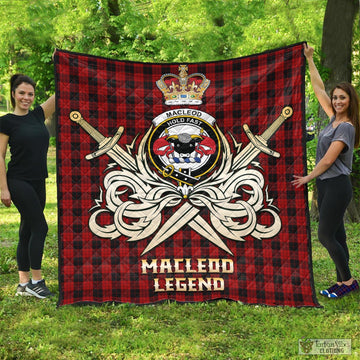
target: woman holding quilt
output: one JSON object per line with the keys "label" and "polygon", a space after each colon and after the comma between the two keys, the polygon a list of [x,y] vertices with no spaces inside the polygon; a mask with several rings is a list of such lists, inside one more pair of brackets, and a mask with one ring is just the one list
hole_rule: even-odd
{"label": "woman holding quilt", "polygon": [[[20,214],[19,240],[17,250],[17,260],[19,276],[19,284],[16,291],[16,295],[36,296],[38,298],[45,298],[53,295],[47,287],[41,273],[41,265],[45,240],[48,228],[43,212],[46,200],[45,187],[45,179],[47,175],[47,154],[49,143],[49,134],[44,123],[46,118],[52,115],[55,110],[55,96],[51,97],[41,105],[31,109],[35,96],[35,82],[27,76],[20,74],[16,74],[10,79],[11,93],[11,101],[13,108],[13,112],[0,117],[0,188],[1,202],[9,208],[13,202]],[[6,171],[5,157],[8,145],[10,149],[11,158]]]}
{"label": "woman holding quilt", "polygon": [[349,175],[352,169],[353,149],[359,146],[360,138],[360,128],[359,99],[352,85],[346,82],[338,84],[330,93],[330,98],[325,90],[323,82],[315,65],[313,58],[314,49],[304,44],[304,54],[308,62],[312,86],[320,104],[330,119],[329,123],[319,134],[316,156],[315,168],[306,176],[294,176],[293,185],[297,187],[303,185],[316,178],[318,194],[319,221],[318,234],[319,241],[326,248],[336,267],[337,282],[325,290],[320,291],[321,295],[331,298],[340,298],[359,289],[358,282],[352,277],[349,267],[349,253],[346,241],[346,235],[344,225],[344,215],[352,197],[352,186]]}

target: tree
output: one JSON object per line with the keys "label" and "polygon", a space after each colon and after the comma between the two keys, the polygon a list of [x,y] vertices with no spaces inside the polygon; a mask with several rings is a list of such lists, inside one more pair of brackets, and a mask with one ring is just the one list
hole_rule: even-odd
{"label": "tree", "polygon": [[38,87],[37,100],[42,101],[53,91],[54,83],[53,69],[50,65],[53,48],[52,36],[53,32],[52,19],[55,15],[56,11],[54,0],[39,0],[26,2],[15,1],[1,2],[2,18],[0,24],[0,66],[2,70],[0,73],[0,78],[5,86],[5,90],[8,91],[8,82],[11,74],[18,72],[23,72],[28,74],[38,81]]}
{"label": "tree", "polygon": [[244,33],[243,40],[240,45],[241,47],[241,55],[245,55],[262,51],[303,41],[307,41],[313,44],[318,44],[321,40],[322,22],[326,5],[326,0],[318,0],[314,1],[310,0],[273,0],[264,2],[263,15],[258,18],[253,20],[248,26],[244,27]]}
{"label": "tree", "polygon": [[328,0],[323,25],[322,50],[323,56],[322,63],[324,67],[331,69],[330,73],[325,85],[328,90],[341,81],[351,81],[352,77],[352,67],[351,63],[352,53],[353,29],[355,22],[355,18],[359,8],[359,1],[353,0]]}
{"label": "tree", "polygon": [[325,9],[326,0],[162,0],[27,0],[0,0],[0,8],[2,15],[0,19],[0,85],[0,95],[8,96],[8,78],[15,72],[25,72],[38,81],[37,101],[41,103],[54,89],[54,72],[51,56],[55,48],[117,59],[150,62],[195,62],[221,60],[248,55],[306,40],[314,44],[320,44],[322,24],[321,16]]}
{"label": "tree", "polygon": [[[306,0],[305,5],[303,0],[221,0],[153,0],[30,0],[26,2],[14,0],[1,0],[0,38],[0,57],[5,54],[7,59],[20,51],[28,57],[38,60],[35,55],[44,55],[45,50],[56,47],[61,49],[126,60],[160,62],[186,61],[191,62],[221,60],[234,57],[243,56],[308,39],[317,43],[320,39],[319,32],[321,28],[317,12],[324,9],[325,0]],[[23,64],[22,60],[18,55],[15,62],[16,66]],[[39,50],[37,40],[47,47]],[[17,19],[15,28],[12,24],[15,15]],[[8,63],[0,72],[7,71]],[[46,58],[52,58],[50,50]],[[27,31],[18,32],[19,27]],[[34,61],[40,65],[44,62]],[[10,38],[8,42],[1,41]]]}

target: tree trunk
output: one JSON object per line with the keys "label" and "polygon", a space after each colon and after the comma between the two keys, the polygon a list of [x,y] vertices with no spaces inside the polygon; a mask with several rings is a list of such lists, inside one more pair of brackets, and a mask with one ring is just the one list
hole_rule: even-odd
{"label": "tree trunk", "polygon": [[355,20],[355,17],[359,7],[359,2],[356,0],[328,0],[323,25],[322,51],[323,55],[322,63],[324,67],[330,69],[330,75],[325,84],[326,89],[329,90],[333,88],[336,84],[342,81],[346,81],[351,82],[352,72],[351,60],[352,50],[352,46],[353,28]]}
{"label": "tree trunk", "polygon": [[[120,10],[118,0],[109,0],[107,1],[109,12],[109,16],[119,16],[120,14]],[[108,31],[110,38],[111,43],[115,44],[119,44],[120,36],[118,30],[115,26],[109,24],[107,31]]]}
{"label": "tree trunk", "polygon": [[[328,93],[338,83],[344,81],[351,82],[352,76],[352,67],[351,62],[352,50],[353,28],[356,16],[359,9],[359,0],[328,0],[323,25],[322,52],[322,62],[323,67],[330,70],[329,77],[325,82],[325,87]],[[351,204],[349,205],[346,217],[348,221],[360,222],[360,204],[359,199],[360,183],[356,180],[357,176],[353,176],[354,197]],[[323,111],[319,111],[319,117],[324,120],[327,116]],[[354,170],[360,169],[360,165],[354,161]],[[312,208],[312,219],[317,217]],[[317,206],[312,206],[315,210]],[[313,200],[312,204],[316,205]]]}
{"label": "tree trunk", "polygon": [[310,216],[311,220],[316,221],[320,220],[319,219],[319,215],[317,199],[317,188],[315,184],[314,187],[311,197],[311,203]]}

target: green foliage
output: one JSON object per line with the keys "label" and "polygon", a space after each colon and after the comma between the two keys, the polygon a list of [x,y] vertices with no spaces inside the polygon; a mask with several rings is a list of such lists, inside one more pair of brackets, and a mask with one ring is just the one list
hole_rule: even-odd
{"label": "green foliage", "polygon": [[0,75],[0,79],[4,85],[4,89],[8,90],[8,83],[10,75],[16,72],[23,72],[33,77],[37,81],[39,86],[38,97],[39,101],[45,99],[54,87],[53,69],[51,65],[51,56],[53,49],[52,35],[53,31],[52,21],[56,13],[55,0],[17,1],[6,0],[1,2],[0,9],[2,14],[0,22],[0,62],[1,68]]}
{"label": "green foliage", "polygon": [[218,60],[247,55],[269,49],[305,40],[320,44],[322,17],[326,4],[325,0],[290,1],[278,0],[269,1],[259,0],[161,0],[154,1],[140,0],[46,0],[29,1],[2,0],[0,7],[2,11],[0,22],[0,81],[8,78],[9,73],[16,71],[25,71],[39,81],[39,88],[45,88],[46,93],[54,84],[51,57],[54,48],[126,60],[158,62],[193,62]]}
{"label": "green foliage", "polygon": [[53,65],[50,59],[55,48],[94,55],[126,60],[156,62],[188,62],[211,61],[243,56],[306,40],[320,48],[322,23],[326,0],[221,0],[159,0],[155,1],[141,0],[35,0],[28,1],[10,0],[2,0],[0,7],[2,14],[0,21],[0,83],[3,83],[0,93],[5,96],[9,93],[8,82],[10,75],[15,72],[24,72],[38,80],[38,102],[43,101],[54,89]]}
{"label": "green foliage", "polygon": [[16,72],[24,72],[38,81],[37,103],[42,103],[54,89],[54,70],[51,58],[55,48],[77,52],[125,60],[155,62],[192,62],[220,60],[247,55],[305,40],[320,48],[322,23],[326,0],[220,0],[159,0],[155,1],[141,0],[1,0],[0,5],[0,78],[0,97],[8,97],[10,75]]}
{"label": "green foliage", "polygon": [[358,93],[360,93],[360,21],[359,16],[358,14],[358,19],[356,20],[354,25],[353,42],[353,51],[352,64],[353,70],[352,74],[353,74],[352,80],[353,84],[357,87]]}
{"label": "green foliage", "polygon": [[51,137],[49,142],[50,144],[50,146],[56,146],[56,138],[55,137]]}
{"label": "green foliage", "polygon": [[15,256],[16,253],[16,249],[13,243],[10,247],[8,246],[3,246],[0,253],[0,275],[3,274],[8,274],[15,271],[17,268]]}
{"label": "green foliage", "polygon": [[[315,164],[316,154],[317,138],[315,138],[312,140],[307,142],[306,145],[306,153],[307,159],[306,157],[307,163],[307,172],[310,173],[313,169]],[[313,190],[314,186],[314,182],[310,182],[309,184],[308,182],[308,188],[311,192]]]}
{"label": "green foliage", "polygon": [[244,27],[243,41],[240,43],[239,52],[242,54],[256,53],[262,51],[299,42],[306,41],[313,44],[320,44],[321,40],[323,18],[326,4],[326,0],[319,0],[315,1],[311,0],[294,0],[290,1],[278,0],[264,1],[263,14],[248,26]]}

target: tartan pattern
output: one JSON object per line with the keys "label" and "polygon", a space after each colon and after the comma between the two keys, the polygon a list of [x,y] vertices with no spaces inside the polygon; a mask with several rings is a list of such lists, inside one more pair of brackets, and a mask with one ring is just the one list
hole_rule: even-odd
{"label": "tartan pattern", "polygon": [[340,298],[344,296],[350,294],[348,293],[354,292],[359,290],[359,286],[357,281],[355,280],[354,280],[351,285],[349,285],[343,284],[339,286],[333,291],[329,292],[328,297],[331,298]]}
{"label": "tartan pattern", "polygon": [[[195,302],[219,299],[229,299],[251,304],[302,306],[319,306],[314,291],[312,274],[307,193],[306,189],[295,189],[290,182],[295,174],[303,174],[306,170],[304,119],[304,82],[305,64],[301,43],[246,57],[223,61],[188,64],[189,74],[202,72],[211,82],[200,105],[170,106],[164,104],[163,95],[155,84],[164,73],[178,74],[178,64],[158,64],[121,61],[58,50],[54,56],[55,66],[58,123],[57,146],[59,242],[59,275],[60,293],[59,304],[118,302],[124,303],[147,304],[169,299],[181,302]],[[84,156],[95,151],[99,145],[80,126],[69,119],[71,111],[80,111],[85,120],[106,137],[112,137],[120,125],[125,129],[118,143],[124,150],[139,135],[140,140],[151,126],[153,118],[170,109],[187,108],[199,109],[214,117],[221,131],[229,138],[229,133],[244,146],[250,142],[242,128],[244,123],[248,124],[253,134],[261,134],[278,116],[285,105],[293,107],[293,116],[285,122],[268,142],[268,147],[282,154],[279,159],[261,153],[257,158],[263,169],[268,195],[279,210],[282,226],[280,233],[269,239],[258,240],[250,236],[239,242],[221,237],[234,255],[229,254],[205,239],[187,225],[146,254],[140,255],[151,239],[129,242],[124,235],[111,240],[97,237],[89,229],[89,216],[98,199],[108,164],[114,162],[105,154],[88,162]],[[142,259],[150,263],[154,259],[172,259],[189,259],[191,269],[197,269],[198,259],[225,259],[233,261],[234,272],[214,273],[204,264],[204,272],[164,273],[142,273]],[[205,286],[202,291],[173,291],[177,284],[187,283],[187,290],[197,289],[200,278],[221,278],[225,288],[221,291],[209,291]],[[180,205],[163,211],[163,224]],[[167,282],[168,291],[154,291],[155,280],[161,289],[165,289],[165,278],[175,279]],[[208,221],[209,213],[203,208],[199,214]],[[136,139],[135,148],[140,143]]]}

